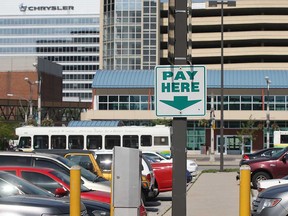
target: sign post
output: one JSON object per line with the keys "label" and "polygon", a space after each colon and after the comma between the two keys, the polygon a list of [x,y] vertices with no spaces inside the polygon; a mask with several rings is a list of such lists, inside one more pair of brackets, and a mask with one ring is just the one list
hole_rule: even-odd
{"label": "sign post", "polygon": [[173,166],[172,170],[173,174],[172,195],[172,216],[178,216],[176,215],[186,216],[186,168],[187,152],[186,148],[187,144],[187,116],[202,116],[206,114],[206,94],[207,90],[206,83],[206,69],[204,66],[174,65],[163,66],[155,66],[155,92],[156,116],[173,116],[173,120],[172,125],[173,129],[172,136],[172,144],[171,151],[173,158]]}

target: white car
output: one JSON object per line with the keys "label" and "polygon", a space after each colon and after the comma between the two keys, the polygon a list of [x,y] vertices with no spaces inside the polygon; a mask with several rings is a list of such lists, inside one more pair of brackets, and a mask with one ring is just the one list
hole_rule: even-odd
{"label": "white car", "polygon": [[[171,158],[166,155],[162,154],[158,152],[148,151],[142,151],[142,154],[147,156],[159,162],[164,162],[162,163],[168,162],[172,162],[172,158]],[[198,175],[197,174],[198,169],[198,165],[195,160],[187,159],[187,170],[194,176]]]}
{"label": "white car", "polygon": [[[101,150],[97,151],[93,151],[95,152],[95,158],[98,164],[103,171],[111,171],[112,164],[113,158],[113,150]],[[149,190],[152,192],[147,195],[150,197],[154,197],[158,195],[159,193],[155,187],[154,189],[155,178],[153,170],[149,162],[144,158],[142,158],[142,170],[141,174],[148,178],[149,175],[150,183]]]}
{"label": "white car", "polygon": [[270,179],[259,181],[257,184],[257,190],[260,192],[270,187],[277,185],[284,184],[288,184],[288,175],[284,177],[279,179]]}

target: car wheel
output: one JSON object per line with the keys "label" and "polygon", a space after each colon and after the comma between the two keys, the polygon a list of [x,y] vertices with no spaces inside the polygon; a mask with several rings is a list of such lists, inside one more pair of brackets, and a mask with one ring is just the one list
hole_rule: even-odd
{"label": "car wheel", "polygon": [[268,173],[264,172],[258,172],[254,174],[252,178],[252,187],[255,189],[257,189],[257,183],[260,181],[264,180],[271,179],[270,175]]}

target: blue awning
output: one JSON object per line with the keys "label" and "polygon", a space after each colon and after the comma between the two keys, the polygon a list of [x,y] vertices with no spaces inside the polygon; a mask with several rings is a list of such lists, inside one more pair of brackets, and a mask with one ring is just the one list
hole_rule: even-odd
{"label": "blue awning", "polygon": [[125,124],[121,121],[113,120],[108,120],[106,121],[71,121],[68,123],[68,127],[115,127],[122,126]]}

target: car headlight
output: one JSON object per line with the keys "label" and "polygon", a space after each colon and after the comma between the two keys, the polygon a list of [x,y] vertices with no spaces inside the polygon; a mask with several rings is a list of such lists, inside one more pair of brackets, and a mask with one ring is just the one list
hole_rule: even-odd
{"label": "car headlight", "polygon": [[259,213],[264,209],[269,207],[273,207],[277,205],[281,200],[282,199],[276,198],[274,199],[262,199],[260,203],[259,204],[257,211]]}
{"label": "car headlight", "polygon": [[110,212],[105,211],[101,210],[96,210],[92,211],[92,214],[95,216],[110,216]]}

